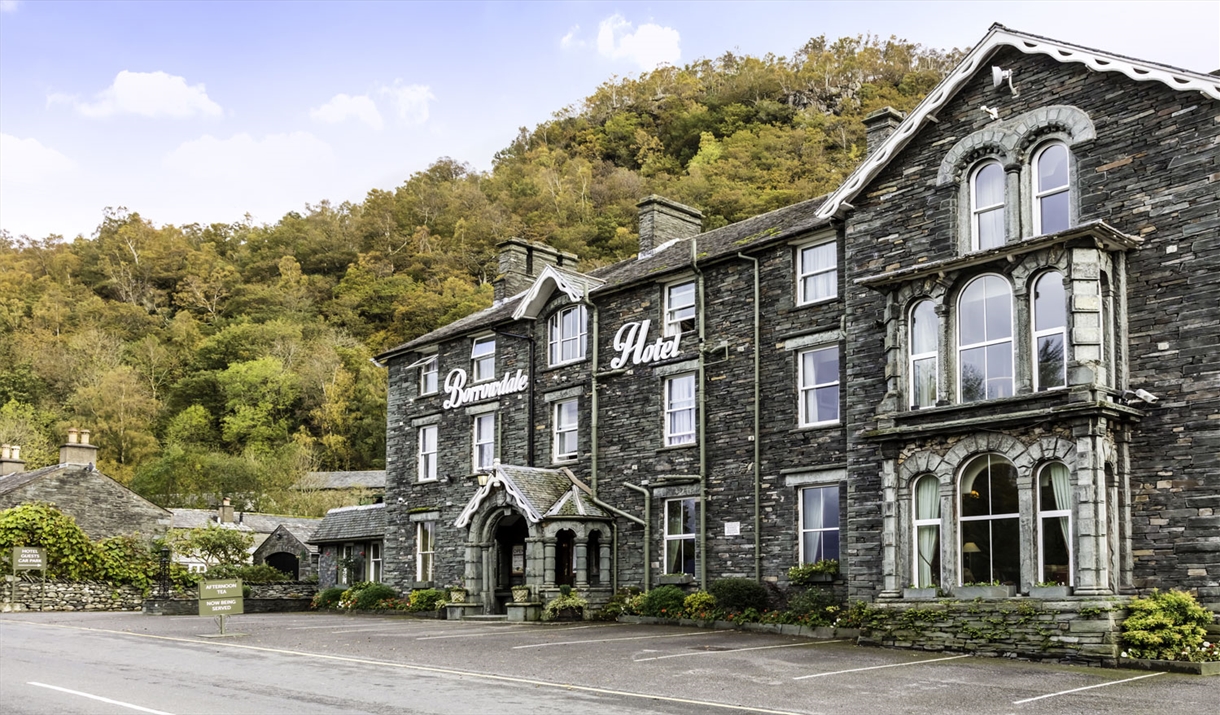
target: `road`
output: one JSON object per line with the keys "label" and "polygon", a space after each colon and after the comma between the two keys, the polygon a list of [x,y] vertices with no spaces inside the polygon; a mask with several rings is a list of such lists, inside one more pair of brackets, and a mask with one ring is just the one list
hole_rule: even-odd
{"label": "road", "polygon": [[753,633],[619,624],[511,625],[319,614],[263,614],[232,617],[228,630],[244,634],[220,639],[213,619],[115,614],[26,613],[0,615],[0,712],[17,714],[76,713],[260,714],[269,713],[518,713],[535,715],[758,712],[790,715],[820,713],[923,713],[975,715],[994,713],[1214,714],[1220,698],[1220,678],[1041,664],[952,654],[860,648],[845,642],[820,642]]}

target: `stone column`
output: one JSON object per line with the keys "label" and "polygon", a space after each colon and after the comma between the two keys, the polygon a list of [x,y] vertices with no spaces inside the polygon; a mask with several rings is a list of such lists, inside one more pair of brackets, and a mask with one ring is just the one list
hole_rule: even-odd
{"label": "stone column", "polygon": [[600,543],[598,557],[600,561],[600,580],[599,585],[609,585],[613,584],[613,574],[611,574],[611,556],[610,545],[606,543]]}
{"label": "stone column", "polygon": [[1105,428],[1104,420],[1090,421],[1074,428],[1076,447],[1076,473],[1074,525],[1076,578],[1074,594],[1085,596],[1101,596],[1112,595],[1109,574],[1107,495],[1104,472],[1102,434]]}
{"label": "stone column", "polygon": [[883,589],[879,596],[881,598],[901,598],[903,584],[898,577],[898,542],[897,525],[898,521],[897,508],[897,488],[896,459],[888,458],[883,460],[881,467],[883,525],[882,526],[882,565]]}
{"label": "stone column", "polygon": [[544,542],[544,556],[543,585],[547,588],[554,588],[555,584],[555,576],[556,544],[554,539],[546,539]]}
{"label": "stone column", "polygon": [[581,589],[587,588],[588,584],[588,574],[587,543],[583,541],[577,541],[574,545],[574,560],[575,582],[576,588]]}

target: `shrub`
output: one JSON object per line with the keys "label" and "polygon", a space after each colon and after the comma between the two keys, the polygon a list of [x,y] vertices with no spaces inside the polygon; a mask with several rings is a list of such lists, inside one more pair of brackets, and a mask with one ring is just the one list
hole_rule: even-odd
{"label": "shrub", "polygon": [[682,612],[686,593],[681,588],[672,585],[665,585],[645,593],[641,607],[641,614],[645,616],[664,618],[679,618]]}
{"label": "shrub", "polygon": [[566,594],[562,592],[559,596],[545,604],[543,611],[542,618],[547,621],[554,620],[560,611],[570,609],[577,611],[582,619],[588,604],[587,600],[576,595],[569,588]]}
{"label": "shrub", "polygon": [[705,620],[715,616],[713,612],[717,605],[716,598],[706,591],[699,591],[689,595],[684,600],[683,607],[684,615],[689,618]]}
{"label": "shrub", "polygon": [[760,584],[752,580],[744,578],[728,578],[712,582],[708,590],[714,596],[719,607],[726,612],[741,612],[751,608],[760,611],[766,610],[768,605],[768,594],[766,588]]}
{"label": "shrub", "polygon": [[817,588],[809,588],[793,594],[789,597],[787,610],[801,624],[811,626],[828,626],[834,623],[842,608],[831,592]]}
{"label": "shrub", "polygon": [[814,577],[823,575],[834,576],[838,574],[839,568],[839,562],[834,559],[823,559],[816,562],[790,567],[787,573],[790,583],[794,586],[804,586],[814,582]]}
{"label": "shrub", "polygon": [[592,615],[593,620],[613,621],[620,615],[637,615],[637,611],[632,608],[632,601],[641,595],[640,589],[633,587],[624,587],[614,594],[601,609]]}
{"label": "shrub", "polygon": [[388,585],[377,583],[367,583],[353,594],[353,608],[360,610],[373,610],[378,608],[379,602],[399,597],[397,591]]}
{"label": "shrub", "polygon": [[1215,645],[1205,641],[1206,629],[1213,619],[1212,612],[1198,604],[1193,595],[1177,590],[1162,592],[1154,590],[1148,598],[1134,598],[1129,605],[1129,615],[1122,625],[1122,642],[1127,646],[1124,657],[1151,659],[1203,661],[1220,660],[1220,653]]}
{"label": "shrub", "polygon": [[311,605],[312,609],[322,610],[335,609],[345,592],[344,588],[338,587],[331,587],[318,592],[313,599]]}
{"label": "shrub", "polygon": [[291,578],[286,573],[266,564],[259,564],[255,565],[221,565],[210,568],[207,574],[207,578],[237,578],[246,583],[270,583],[287,581]]}
{"label": "shrub", "polygon": [[409,603],[407,610],[413,612],[433,611],[438,609],[445,602],[446,594],[444,591],[437,589],[418,589],[411,592],[408,599]]}

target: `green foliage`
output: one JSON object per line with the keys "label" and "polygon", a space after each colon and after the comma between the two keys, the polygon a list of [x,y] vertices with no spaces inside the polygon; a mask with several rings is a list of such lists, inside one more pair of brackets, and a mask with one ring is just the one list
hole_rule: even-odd
{"label": "green foliage", "polygon": [[412,591],[409,596],[409,607],[406,609],[413,612],[432,611],[437,610],[443,606],[446,598],[446,593],[438,589],[417,589]]}
{"label": "green foliage", "polygon": [[635,603],[642,599],[642,591],[636,587],[623,587],[618,590],[607,602],[602,608],[592,615],[593,619],[609,621],[615,620],[620,615],[640,615]]}
{"label": "green foliage", "polygon": [[249,549],[253,546],[254,534],[210,523],[207,527],[193,529],[176,534],[170,540],[171,548],[177,553],[199,559],[210,567],[227,565],[240,566],[245,564]]}
{"label": "green foliage", "polygon": [[1165,592],[1155,591],[1146,598],[1133,598],[1129,606],[1129,615],[1122,624],[1122,642],[1127,647],[1123,657],[1168,660],[1207,661],[1220,660],[1220,649],[1206,640],[1206,630],[1213,620],[1212,612],[1198,604],[1194,596],[1186,592],[1175,590]]}
{"label": "green foliage", "polygon": [[671,585],[665,585],[652,590],[644,594],[642,603],[640,605],[640,615],[663,618],[679,618],[682,612],[686,595],[681,588]]}
{"label": "green foliage", "polygon": [[225,564],[210,568],[207,573],[207,578],[235,578],[240,579],[245,583],[269,583],[282,582],[291,580],[290,575],[267,564],[245,564],[239,565]]}
{"label": "green foliage", "polygon": [[817,588],[807,588],[789,596],[787,610],[793,616],[796,621],[808,626],[829,626],[833,624],[842,610],[841,604],[830,591]]}
{"label": "green foliage", "polygon": [[582,618],[588,606],[588,601],[569,590],[567,593],[563,593],[545,604],[543,608],[542,618],[546,621],[556,620],[561,611],[570,610],[574,611],[578,614],[578,618]]}
{"label": "green foliage", "polygon": [[814,575],[824,575],[833,576],[838,574],[840,564],[834,559],[823,559],[816,562],[790,567],[787,573],[790,583],[794,586],[804,586],[812,583]]}
{"label": "green foliage", "polygon": [[683,615],[688,618],[704,620],[711,618],[714,614],[717,603],[715,596],[705,591],[699,591],[685,597],[683,604]]}
{"label": "green foliage", "polygon": [[[0,512],[0,549],[8,549],[15,546],[42,547],[46,549],[48,572],[47,577],[69,580],[100,580],[104,573],[103,559],[97,548],[75,522],[73,518],[62,513],[51,504],[39,502],[20,505]],[[12,564],[4,563],[4,573],[10,572]]]}
{"label": "green foliage", "polygon": [[386,600],[397,598],[399,594],[395,589],[387,585],[378,583],[362,584],[363,588],[355,589],[352,594],[353,608],[360,610],[373,610],[377,608],[379,603]]}
{"label": "green foliage", "polygon": [[707,591],[714,596],[719,607],[728,612],[736,612],[751,609],[762,611],[767,609],[769,601],[769,596],[765,587],[751,579],[739,578],[730,578],[712,581]]}
{"label": "green foliage", "polygon": [[345,592],[345,589],[341,587],[331,587],[317,592],[311,602],[311,608],[318,610],[327,610],[339,608],[339,603]]}

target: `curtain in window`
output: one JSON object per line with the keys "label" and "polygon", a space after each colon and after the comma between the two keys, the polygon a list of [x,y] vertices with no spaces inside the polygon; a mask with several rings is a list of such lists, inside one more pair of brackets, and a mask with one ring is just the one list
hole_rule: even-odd
{"label": "curtain in window", "polygon": [[[1055,510],[1063,510],[1070,509],[1071,498],[1070,493],[1070,473],[1066,465],[1056,462],[1049,465],[1045,468],[1049,474],[1055,500]],[[1058,517],[1057,520],[1060,525],[1065,542],[1070,544],[1069,521],[1068,517]]]}
{"label": "curtain in window", "polygon": [[[932,570],[932,566],[938,546],[939,527],[934,525],[918,526],[917,534],[918,562],[918,587],[927,587],[934,584]],[[916,484],[916,520],[939,519],[939,481],[931,477],[925,477]]]}

